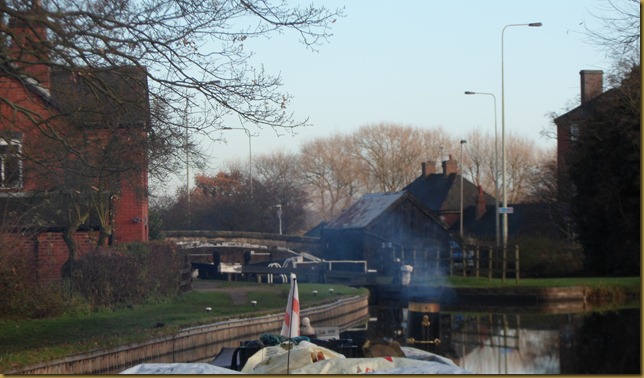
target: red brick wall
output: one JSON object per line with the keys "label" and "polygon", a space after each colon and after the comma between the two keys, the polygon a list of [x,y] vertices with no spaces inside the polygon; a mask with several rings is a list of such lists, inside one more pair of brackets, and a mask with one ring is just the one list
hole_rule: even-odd
{"label": "red brick wall", "polygon": [[[62,234],[58,232],[48,232],[39,234],[34,238],[25,238],[22,244],[33,250],[33,257],[38,281],[42,284],[61,281],[61,268],[67,260],[69,253],[66,245],[62,238]],[[98,233],[96,232],[77,232],[75,238],[79,248],[79,254],[82,255],[95,247]]]}
{"label": "red brick wall", "polygon": [[128,157],[133,161],[139,163],[140,170],[133,170],[124,174],[126,178],[121,178],[120,193],[118,200],[114,201],[114,227],[113,242],[143,242],[148,241],[148,188],[147,157],[142,143],[146,138],[146,134],[142,132],[134,136],[130,135],[123,135],[121,139],[131,141],[135,147],[128,152]]}
{"label": "red brick wall", "polygon": [[[140,171],[121,179],[121,186],[119,191],[118,200],[114,201],[114,242],[148,241],[148,202],[147,195],[148,187],[147,162],[145,158],[145,152],[141,144],[135,144],[136,148],[132,148],[128,155],[131,160],[140,163]],[[23,113],[13,111],[10,106],[0,104],[0,129],[23,133],[22,144],[26,156],[39,156],[44,162],[57,162],[61,158],[47,158],[66,152],[59,150],[48,148],[47,140],[43,135]],[[42,120],[50,117],[52,109],[34,92],[26,88],[13,79],[0,76],[0,97],[6,98],[27,109],[36,117],[40,113]],[[55,166],[44,167],[39,165],[37,169],[26,160],[23,164],[23,184],[22,191],[34,191],[47,190],[57,186],[61,176]],[[49,119],[48,123],[53,129],[64,130],[68,125],[61,121],[56,121]],[[136,138],[145,138],[145,133],[141,132]],[[4,191],[18,191],[21,189],[4,189]],[[95,136],[101,138],[100,132],[96,132]]]}
{"label": "red brick wall", "polygon": [[142,193],[142,189],[138,187],[134,189],[130,183],[124,183],[121,188],[121,193],[118,200],[114,201],[114,222],[113,241],[118,243],[129,242],[143,242],[148,241],[148,203],[146,193]]}

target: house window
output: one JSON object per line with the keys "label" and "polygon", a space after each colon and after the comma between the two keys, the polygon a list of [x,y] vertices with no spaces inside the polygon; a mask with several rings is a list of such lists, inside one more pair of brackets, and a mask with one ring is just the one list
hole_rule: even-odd
{"label": "house window", "polygon": [[570,127],[570,140],[573,142],[577,141],[579,136],[579,128],[577,124],[571,124]]}
{"label": "house window", "polygon": [[22,185],[22,162],[20,158],[21,141],[15,137],[8,140],[0,138],[0,188],[20,188]]}

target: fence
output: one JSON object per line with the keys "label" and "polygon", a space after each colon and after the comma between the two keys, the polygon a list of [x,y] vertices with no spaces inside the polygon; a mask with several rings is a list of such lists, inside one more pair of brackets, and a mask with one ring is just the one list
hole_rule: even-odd
{"label": "fence", "polygon": [[450,249],[445,251],[437,250],[418,250],[414,249],[408,250],[401,248],[396,253],[403,265],[412,265],[414,269],[414,275],[426,275],[447,274],[451,276],[474,277],[500,278],[505,282],[507,278],[513,278],[518,282],[520,278],[520,260],[519,245],[515,245],[513,249],[508,248],[486,247],[474,245],[464,245],[462,249]]}
{"label": "fence", "polygon": [[179,271],[180,278],[179,285],[179,291],[182,293],[188,292],[192,290],[192,278],[191,274],[192,270],[190,264],[186,262]]}

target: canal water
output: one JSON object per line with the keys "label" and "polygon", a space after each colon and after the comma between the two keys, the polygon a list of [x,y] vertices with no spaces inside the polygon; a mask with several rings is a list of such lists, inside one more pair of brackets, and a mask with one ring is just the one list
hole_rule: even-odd
{"label": "canal water", "polygon": [[410,332],[415,333],[414,326],[406,323],[410,321],[417,322],[416,318],[410,315],[409,311],[394,307],[378,307],[370,310],[371,320],[363,326],[344,332],[340,337],[353,339],[358,344],[367,339],[386,338],[396,340],[402,345],[418,347],[451,358],[458,366],[480,374],[641,374],[640,308],[595,312],[559,312],[555,313],[523,312],[517,308],[487,312],[460,311],[456,309],[442,310],[432,322],[440,339],[440,344],[421,344],[411,345],[407,342]]}

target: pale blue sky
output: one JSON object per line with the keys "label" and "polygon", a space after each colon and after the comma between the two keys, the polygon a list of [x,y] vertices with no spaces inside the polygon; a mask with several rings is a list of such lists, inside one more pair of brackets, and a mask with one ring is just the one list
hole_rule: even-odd
{"label": "pale blue sky", "polygon": [[[326,0],[318,3],[330,8],[346,6],[346,17],[336,20],[329,43],[312,52],[299,43],[297,34],[287,33],[271,39],[259,39],[248,42],[245,47],[256,52],[254,62],[263,64],[268,73],[281,74],[284,84],[283,89],[295,97],[289,107],[298,119],[309,117],[312,126],[298,130],[298,135],[277,137],[272,129],[261,130],[252,140],[253,156],[279,149],[296,152],[301,144],[314,138],[329,136],[337,132],[348,133],[364,125],[388,122],[429,129],[441,126],[455,138],[463,138],[467,132],[479,127],[493,133],[494,121],[493,102],[491,96],[465,96],[464,91],[490,92],[496,94],[499,134],[501,125],[501,31],[505,25],[542,22],[541,28],[512,27],[505,30],[505,86],[506,132],[525,136],[544,146],[554,146],[554,141],[540,137],[540,131],[551,124],[550,112],[560,113],[577,104],[580,90],[579,71],[585,69],[610,70],[611,62],[597,47],[587,42],[585,26],[595,27],[599,22],[591,13],[600,15],[606,2],[599,0],[345,0]],[[239,159],[248,163],[248,139],[242,131],[227,131],[227,143],[207,145],[211,156],[209,173],[213,173],[229,159]],[[180,181],[185,182],[185,173],[178,173]]]}

